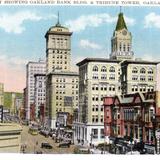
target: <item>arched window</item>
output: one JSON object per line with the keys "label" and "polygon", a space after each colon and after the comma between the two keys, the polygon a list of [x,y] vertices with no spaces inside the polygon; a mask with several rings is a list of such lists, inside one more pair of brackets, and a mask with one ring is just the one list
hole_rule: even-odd
{"label": "arched window", "polygon": [[92,70],[97,72],[98,71],[98,67],[96,66],[95,66],[92,68],[94,69]]}
{"label": "arched window", "polygon": [[148,74],[153,74],[153,69],[151,68],[148,69]]}
{"label": "arched window", "polygon": [[105,66],[102,66],[101,71],[102,72],[106,72],[107,70]]}
{"label": "arched window", "polygon": [[112,65],[109,70],[111,72],[115,72],[115,69]]}
{"label": "arched window", "polygon": [[135,66],[132,71],[132,73],[138,73],[138,70]]}
{"label": "arched window", "polygon": [[145,74],[146,72],[147,71],[143,68],[141,68],[140,71],[140,73]]}

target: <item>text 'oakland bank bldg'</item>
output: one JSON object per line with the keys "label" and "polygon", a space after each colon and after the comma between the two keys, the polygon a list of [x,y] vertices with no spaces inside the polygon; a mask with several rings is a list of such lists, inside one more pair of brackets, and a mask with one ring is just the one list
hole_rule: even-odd
{"label": "text 'oakland bank bldg'", "polygon": [[129,94],[139,92],[146,92],[155,91],[156,87],[156,72],[157,62],[144,61],[139,59],[134,58],[134,53],[132,50],[132,36],[127,27],[123,15],[123,13],[119,13],[117,24],[111,39],[111,53],[109,59],[105,58],[87,58],[83,60],[77,64],[79,68],[79,108],[78,117],[74,123],[75,129],[75,139],[80,140],[78,141],[84,140],[84,144],[96,144],[104,141],[104,114],[103,97],[108,96]]}

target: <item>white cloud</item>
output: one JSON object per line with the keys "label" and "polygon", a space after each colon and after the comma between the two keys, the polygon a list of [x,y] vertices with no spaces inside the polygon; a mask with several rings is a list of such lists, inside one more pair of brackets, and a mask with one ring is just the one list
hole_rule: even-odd
{"label": "white cloud", "polygon": [[39,21],[43,19],[50,19],[52,17],[56,17],[55,15],[51,16],[45,16],[39,15],[33,12],[29,11],[25,10],[27,11],[20,11],[13,14],[5,13],[1,13],[0,16],[0,28],[2,28],[5,32],[10,33],[20,34],[21,33],[26,30],[25,29],[24,22],[27,21]]}
{"label": "white cloud", "polygon": [[0,57],[0,61],[8,65],[11,65],[15,67],[17,66],[15,65],[22,66],[26,65],[29,60],[29,59],[22,58],[18,57],[9,57],[5,55],[1,55]]}
{"label": "white cloud", "polygon": [[[114,17],[106,13],[101,13],[103,14],[97,14],[87,15],[83,15],[78,18],[74,20],[70,20],[66,22],[66,25],[69,26],[70,29],[74,32],[79,32],[84,30],[88,27],[97,27],[105,23],[115,23],[117,21],[117,17]],[[135,20],[131,18],[127,17],[125,17],[125,19],[127,23],[127,25],[133,25],[135,24]]]}
{"label": "white cloud", "polygon": [[82,40],[80,41],[80,45],[82,48],[86,48],[97,49],[101,49],[103,48],[99,45],[93,42],[91,42],[88,40]]}
{"label": "white cloud", "polygon": [[160,57],[158,56],[154,57],[154,54],[150,53],[148,54],[144,54],[143,56],[143,60],[152,61],[160,61]]}
{"label": "white cloud", "polygon": [[145,16],[145,21],[144,19],[145,26],[146,28],[153,27],[160,28],[160,15],[155,14],[157,13],[152,12],[150,13],[149,14]]}
{"label": "white cloud", "polygon": [[127,25],[131,26],[135,25],[136,22],[135,19],[128,17],[124,16],[125,21]]}

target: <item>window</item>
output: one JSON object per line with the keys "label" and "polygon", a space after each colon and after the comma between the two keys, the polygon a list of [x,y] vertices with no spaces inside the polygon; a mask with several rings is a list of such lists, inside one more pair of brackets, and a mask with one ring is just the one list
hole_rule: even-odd
{"label": "window", "polygon": [[92,78],[94,79],[98,79],[98,74],[93,74]]}
{"label": "window", "polygon": [[98,105],[95,106],[95,111],[98,111]]}
{"label": "window", "polygon": [[132,73],[138,73],[138,71],[136,67],[134,67],[132,71]]}
{"label": "window", "polygon": [[145,81],[146,79],[146,77],[144,76],[140,76],[140,81]]}
{"label": "window", "polygon": [[148,74],[153,74],[153,69],[151,68],[148,69]]}
{"label": "window", "polygon": [[103,112],[104,108],[102,104],[101,108],[101,112]]}
{"label": "window", "polygon": [[154,91],[154,87],[153,86],[149,86],[148,88],[148,92],[150,92]]}
{"label": "window", "polygon": [[103,138],[104,138],[104,129],[101,129],[100,132],[100,137]]}
{"label": "window", "polygon": [[132,92],[138,91],[138,87],[135,85],[136,86],[132,86]]}
{"label": "window", "polygon": [[98,67],[96,66],[94,66],[92,70],[93,71],[98,72]]}
{"label": "window", "polygon": [[107,70],[105,66],[104,65],[101,69],[101,72],[106,72]]}
{"label": "window", "polygon": [[97,85],[93,85],[92,88],[92,90],[98,90],[98,86]]}
{"label": "window", "polygon": [[102,74],[101,76],[101,80],[102,79],[106,80],[107,79],[107,75],[106,74]]}
{"label": "window", "polygon": [[115,69],[112,65],[109,70],[109,72],[115,72]]}
{"label": "window", "polygon": [[94,139],[98,139],[98,129],[95,129],[93,127],[91,133],[92,131],[92,138]]}
{"label": "window", "polygon": [[109,79],[110,80],[115,80],[115,74],[110,74]]}
{"label": "window", "polygon": [[134,81],[138,80],[138,76],[137,75],[133,75],[132,78],[133,82]]}
{"label": "window", "polygon": [[101,116],[101,120],[100,118],[101,123],[103,123],[103,116]]}
{"label": "window", "polygon": [[140,71],[141,74],[145,74],[146,72],[147,71],[143,68],[141,68]]}
{"label": "window", "polygon": [[153,81],[153,76],[148,76],[148,81]]}

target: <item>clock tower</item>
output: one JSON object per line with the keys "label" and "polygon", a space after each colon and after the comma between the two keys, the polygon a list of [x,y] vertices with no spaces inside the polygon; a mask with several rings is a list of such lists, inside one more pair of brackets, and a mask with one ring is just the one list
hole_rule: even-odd
{"label": "clock tower", "polygon": [[132,36],[130,32],[128,31],[123,15],[124,14],[120,12],[119,14],[117,23],[116,28],[113,34],[113,36],[111,40],[111,50],[110,59],[124,60],[133,59],[134,55],[133,51],[132,50]]}

